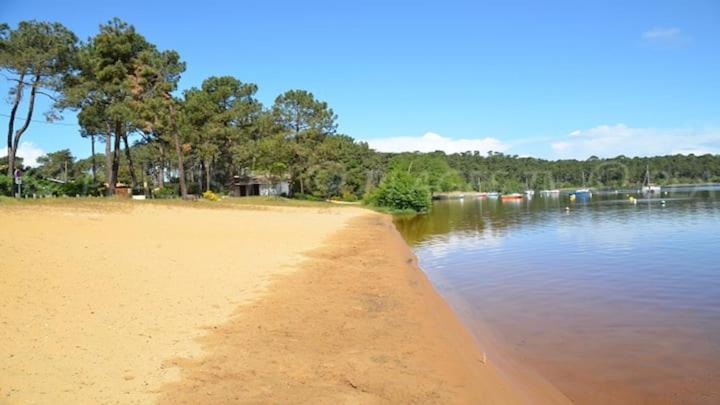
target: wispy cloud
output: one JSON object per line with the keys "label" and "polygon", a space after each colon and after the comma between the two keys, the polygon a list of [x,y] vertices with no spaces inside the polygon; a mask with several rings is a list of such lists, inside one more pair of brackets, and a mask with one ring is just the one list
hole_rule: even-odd
{"label": "wispy cloud", "polygon": [[[23,165],[33,167],[37,166],[37,159],[41,156],[45,155],[47,153],[45,151],[30,142],[22,142],[18,148],[16,155],[23,158]],[[5,157],[7,154],[7,146],[3,146],[0,150],[0,157]]]}
{"label": "wispy cloud", "polygon": [[591,156],[606,157],[613,157],[618,155],[633,156],[649,156],[675,154],[688,154],[692,153],[697,155],[709,153],[716,154],[720,153],[720,130],[676,129],[635,128],[622,124],[602,125],[588,129],[572,131],[567,137],[551,142],[551,148],[556,158],[574,158],[585,159]]}
{"label": "wispy cloud", "polygon": [[432,132],[428,132],[421,136],[409,136],[395,137],[372,139],[367,141],[370,147],[382,152],[424,152],[443,151],[447,153],[455,153],[469,151],[478,151],[483,154],[489,151],[503,151],[507,150],[509,146],[503,143],[498,139],[490,137],[475,139],[456,139],[443,136]]}
{"label": "wispy cloud", "polygon": [[680,29],[676,28],[657,28],[647,31],[642,34],[642,38],[648,40],[670,40],[679,37],[681,33]]}
{"label": "wispy cloud", "polygon": [[645,44],[657,46],[680,46],[689,44],[689,37],[682,32],[679,28],[673,27],[667,28],[654,28],[644,32],[641,35],[641,39]]}

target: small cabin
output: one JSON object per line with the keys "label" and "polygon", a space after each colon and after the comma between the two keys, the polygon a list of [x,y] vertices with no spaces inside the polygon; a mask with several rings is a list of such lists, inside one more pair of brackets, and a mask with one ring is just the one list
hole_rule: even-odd
{"label": "small cabin", "polygon": [[[119,197],[128,198],[132,197],[133,192],[132,188],[128,185],[123,183],[117,183],[115,187],[114,194],[114,195]],[[107,182],[106,185],[107,187]]]}
{"label": "small cabin", "polygon": [[230,194],[237,197],[250,196],[274,196],[287,195],[289,192],[289,182],[285,179],[264,175],[235,175],[230,189]]}

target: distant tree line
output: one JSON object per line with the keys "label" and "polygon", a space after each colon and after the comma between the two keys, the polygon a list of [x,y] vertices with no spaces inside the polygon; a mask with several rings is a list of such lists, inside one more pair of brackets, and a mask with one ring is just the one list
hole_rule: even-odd
{"label": "distant tree line", "polygon": [[[152,189],[155,196],[186,196],[209,190],[221,193],[227,192],[235,176],[246,173],[262,173],[289,181],[291,197],[354,200],[364,198],[367,203],[419,211],[427,209],[431,193],[456,190],[505,191],[582,186],[617,187],[641,183],[649,166],[657,183],[720,181],[720,156],[679,155],[647,158],[625,158],[552,161],[493,153],[468,152],[448,155],[441,152],[388,154],[377,152],[349,136],[337,133],[337,116],[329,105],[306,90],[290,90],[278,96],[270,106],[264,106],[256,97],[258,86],[230,76],[211,76],[200,85],[178,93],[177,85],[186,67],[177,51],[159,49],[128,23],[115,19],[99,26],[97,34],[83,42],[60,23],[22,21],[15,29],[0,23],[0,68],[10,83],[6,157],[0,159],[0,193],[13,195],[12,177],[16,167],[25,169],[24,194],[112,195],[117,184],[126,183],[138,192]],[[48,97],[52,102],[50,110],[42,112],[49,121],[59,119],[63,110],[77,111],[81,135],[91,143],[92,156],[79,160],[66,149],[45,155],[36,168],[24,168],[16,151],[36,115],[35,106],[38,97]]]}

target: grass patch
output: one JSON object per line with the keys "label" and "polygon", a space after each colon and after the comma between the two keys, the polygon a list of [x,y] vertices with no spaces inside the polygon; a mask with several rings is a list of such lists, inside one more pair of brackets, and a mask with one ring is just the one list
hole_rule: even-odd
{"label": "grass patch", "polygon": [[205,199],[190,200],[174,199],[163,199],[133,200],[126,198],[104,197],[61,197],[30,199],[18,199],[10,197],[0,197],[0,208],[5,207],[68,207],[86,209],[129,209],[133,207],[151,205],[202,208],[243,208],[247,209],[267,207],[292,207],[319,208],[342,207],[343,205],[319,201],[299,200],[280,197],[254,196],[250,197],[226,197],[216,201],[212,201]]}

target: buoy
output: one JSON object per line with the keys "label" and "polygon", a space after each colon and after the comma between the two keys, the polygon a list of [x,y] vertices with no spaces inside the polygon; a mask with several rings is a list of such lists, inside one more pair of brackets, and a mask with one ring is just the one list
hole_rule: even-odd
{"label": "buoy", "polygon": [[565,207],[565,210],[568,211],[571,209],[569,207]]}

